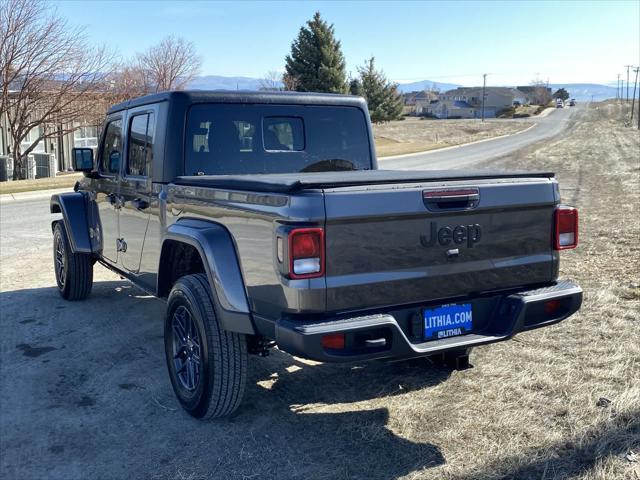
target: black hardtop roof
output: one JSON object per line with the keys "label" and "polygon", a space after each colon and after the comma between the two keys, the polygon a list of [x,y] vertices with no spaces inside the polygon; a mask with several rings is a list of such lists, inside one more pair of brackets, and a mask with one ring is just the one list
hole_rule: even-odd
{"label": "black hardtop roof", "polygon": [[113,106],[109,109],[108,114],[127,109],[149,104],[167,101],[178,101],[183,104],[208,103],[241,103],[264,104],[313,105],[325,105],[366,107],[366,103],[362,97],[338,94],[281,91],[283,92],[265,91],[234,91],[216,90],[212,91],[196,90],[190,91],[168,91],[139,97]]}

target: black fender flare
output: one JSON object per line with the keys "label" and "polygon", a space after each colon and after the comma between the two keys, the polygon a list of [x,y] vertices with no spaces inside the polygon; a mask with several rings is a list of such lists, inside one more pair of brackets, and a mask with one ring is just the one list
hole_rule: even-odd
{"label": "black fender flare", "polygon": [[[89,230],[90,226],[87,209],[88,209],[86,194],[79,192],[70,192],[52,195],[50,202],[50,213],[61,213],[65,228],[69,241],[72,252],[85,253],[95,253],[97,241],[92,241]],[[51,226],[53,230],[57,221],[53,221]]]}
{"label": "black fender flare", "polygon": [[226,330],[238,333],[254,335],[256,331],[249,307],[247,296],[235,245],[231,235],[225,227],[217,223],[203,220],[183,219],[169,226],[163,239],[159,263],[157,285],[157,291],[160,296],[166,289],[162,284],[167,274],[163,266],[167,263],[168,255],[167,241],[183,242],[195,248],[199,254],[211,287],[213,296],[215,309],[222,327]]}

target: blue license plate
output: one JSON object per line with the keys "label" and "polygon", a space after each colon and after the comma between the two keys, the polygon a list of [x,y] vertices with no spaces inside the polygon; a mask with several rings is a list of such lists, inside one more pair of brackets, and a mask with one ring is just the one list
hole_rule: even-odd
{"label": "blue license plate", "polygon": [[472,304],[451,304],[429,309],[423,310],[424,326],[424,336],[425,340],[433,340],[446,338],[471,333],[472,329]]}

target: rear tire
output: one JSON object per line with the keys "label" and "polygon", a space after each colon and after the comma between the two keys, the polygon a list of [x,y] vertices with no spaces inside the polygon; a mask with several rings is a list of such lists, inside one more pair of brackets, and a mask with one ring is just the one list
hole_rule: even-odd
{"label": "rear tire", "polygon": [[54,267],[58,289],[61,296],[67,300],[73,301],[86,299],[91,292],[93,279],[93,260],[90,254],[76,252],[72,252],[70,246],[66,230],[62,221],[60,221],[55,224],[53,235],[53,245]]}
{"label": "rear tire", "polygon": [[206,276],[202,273],[180,277],[169,294],[164,332],[166,360],[173,389],[182,407],[192,416],[202,419],[227,416],[234,412],[240,404],[244,393],[248,365],[247,343],[245,335],[226,331],[220,326],[215,313],[212,292]]}

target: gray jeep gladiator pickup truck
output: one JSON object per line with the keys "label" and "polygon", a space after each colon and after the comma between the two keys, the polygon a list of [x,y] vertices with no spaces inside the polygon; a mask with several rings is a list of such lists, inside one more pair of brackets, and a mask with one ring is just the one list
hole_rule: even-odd
{"label": "gray jeep gladiator pickup truck", "polygon": [[378,170],[368,110],[362,97],[302,93],[168,92],[135,99],[109,109],[97,153],[85,148],[73,149],[74,168],[85,173],[72,192],[52,196],[50,212],[60,214],[52,224],[56,281],[62,296],[69,300],[85,299],[91,291],[93,265],[97,261],[167,303],[164,331],[167,366],[174,391],[184,409],[199,419],[227,415],[237,409],[243,395],[249,353],[265,355],[273,345],[291,354],[324,362],[337,362],[434,356],[463,368],[471,347],[509,339],[513,334],[557,323],[579,310],[583,294],[578,284],[558,279],[560,250],[577,246],[577,210],[560,204],[559,188],[552,172],[393,171]]}

